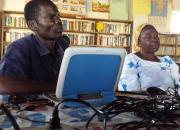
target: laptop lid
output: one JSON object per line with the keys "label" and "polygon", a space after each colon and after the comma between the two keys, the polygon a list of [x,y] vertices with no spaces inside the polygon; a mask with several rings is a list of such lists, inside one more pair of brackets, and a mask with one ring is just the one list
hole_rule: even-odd
{"label": "laptop lid", "polygon": [[[56,97],[59,98],[78,98],[84,100],[85,100],[96,106],[100,106],[108,103],[114,100],[115,96],[114,95],[114,91],[117,87],[122,68],[124,60],[126,53],[125,49],[121,48],[111,48],[91,47],[70,47],[65,51],[60,70],[56,89]],[[75,104],[73,103],[66,103],[71,106]]]}

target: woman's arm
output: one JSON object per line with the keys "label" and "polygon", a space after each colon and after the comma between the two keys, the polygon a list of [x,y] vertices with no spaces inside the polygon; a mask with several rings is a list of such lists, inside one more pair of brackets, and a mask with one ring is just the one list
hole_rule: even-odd
{"label": "woman's arm", "polygon": [[121,91],[140,91],[141,89],[139,79],[138,73],[138,69],[139,65],[138,62],[133,55],[134,54],[128,54],[125,59],[125,62],[124,63],[122,72],[118,86],[118,90]]}

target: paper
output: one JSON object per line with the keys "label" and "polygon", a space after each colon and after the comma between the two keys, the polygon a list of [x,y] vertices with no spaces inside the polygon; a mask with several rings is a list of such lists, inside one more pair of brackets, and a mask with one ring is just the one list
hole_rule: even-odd
{"label": "paper", "polygon": [[151,7],[151,15],[154,16],[167,16],[167,0],[152,0]]}
{"label": "paper", "polygon": [[92,0],[92,11],[97,12],[109,12],[109,0]]}
{"label": "paper", "polygon": [[151,0],[133,0],[133,14],[145,14],[149,15],[151,11]]}
{"label": "paper", "polygon": [[124,20],[128,20],[128,0],[111,0],[110,3],[110,14],[109,15],[110,19]]}

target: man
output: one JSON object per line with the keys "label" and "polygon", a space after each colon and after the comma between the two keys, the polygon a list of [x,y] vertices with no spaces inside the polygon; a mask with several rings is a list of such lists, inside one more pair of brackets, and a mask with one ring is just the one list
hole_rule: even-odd
{"label": "man", "polygon": [[31,0],[25,5],[24,12],[25,19],[28,26],[34,33],[32,34],[17,40],[10,44],[3,58],[0,63],[0,75],[9,76],[14,76],[19,78],[36,80],[39,81],[56,81],[58,77],[60,66],[65,49],[69,46],[69,39],[61,34],[63,30],[62,25],[57,7],[55,5],[52,1],[48,0]]}

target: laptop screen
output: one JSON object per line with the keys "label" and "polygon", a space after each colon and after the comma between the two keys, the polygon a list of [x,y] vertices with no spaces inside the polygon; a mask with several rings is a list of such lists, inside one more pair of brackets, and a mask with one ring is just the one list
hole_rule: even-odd
{"label": "laptop screen", "polygon": [[84,100],[86,100],[93,104],[97,106],[105,104],[110,102],[115,99],[114,98],[114,90],[116,89],[119,79],[126,52],[124,49],[120,48],[107,48],[87,47],[70,47],[65,51],[59,74],[59,76],[56,91],[56,96],[59,98],[78,98]]}

